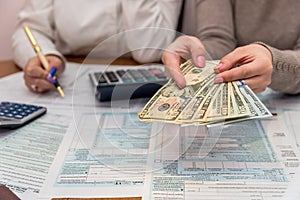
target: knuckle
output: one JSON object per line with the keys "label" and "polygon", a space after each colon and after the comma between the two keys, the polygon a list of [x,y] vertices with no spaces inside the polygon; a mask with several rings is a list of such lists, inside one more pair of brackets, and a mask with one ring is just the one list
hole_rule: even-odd
{"label": "knuckle", "polygon": [[245,68],[239,68],[241,69],[240,72],[241,76],[244,77],[249,77],[249,76],[251,73],[249,69]]}
{"label": "knuckle", "polygon": [[229,57],[229,53],[228,55],[222,58],[220,62],[224,64],[226,67],[228,64],[229,62],[230,64],[231,60]]}
{"label": "knuckle", "polygon": [[241,47],[237,47],[235,50],[235,52],[243,53],[245,50],[244,51],[245,47],[246,46],[239,46]]}

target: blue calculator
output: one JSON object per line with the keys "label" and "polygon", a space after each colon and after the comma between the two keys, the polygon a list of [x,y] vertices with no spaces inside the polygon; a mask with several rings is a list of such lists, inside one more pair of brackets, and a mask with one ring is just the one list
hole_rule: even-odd
{"label": "blue calculator", "polygon": [[125,69],[112,67],[104,72],[94,72],[89,74],[91,80],[93,84],[96,88],[96,96],[99,101],[107,101],[127,99],[152,97],[156,92],[159,89],[165,84],[167,83],[168,79],[164,73],[163,67],[159,65],[160,66],[138,66]]}
{"label": "blue calculator", "polygon": [[44,107],[35,105],[27,104],[12,102],[1,102],[0,105],[0,128],[16,128],[24,125],[37,118],[46,113],[47,109]]}

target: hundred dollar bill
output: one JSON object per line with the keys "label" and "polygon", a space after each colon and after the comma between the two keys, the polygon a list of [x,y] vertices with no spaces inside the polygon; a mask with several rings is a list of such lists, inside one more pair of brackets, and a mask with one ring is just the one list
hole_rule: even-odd
{"label": "hundred dollar bill", "polygon": [[[219,99],[216,98],[216,99],[211,106],[215,109],[214,113],[218,113],[217,114],[210,118],[209,115],[206,119],[196,123],[194,124],[201,125],[207,125],[217,123],[222,123],[227,124],[233,122],[237,122],[239,118],[248,119],[251,114],[250,110],[247,103],[244,99],[244,96],[240,93],[239,89],[236,84],[234,86],[232,82],[229,82],[224,85],[228,87],[227,88],[229,97],[229,102],[226,102],[226,95],[219,95],[222,93],[218,93]],[[222,96],[222,103],[218,103],[218,104],[215,102],[220,102]],[[228,111],[226,108],[226,103],[228,103]],[[227,89],[220,91],[224,93]],[[223,107],[223,114],[221,111]],[[209,114],[212,111],[208,111]]]}
{"label": "hundred dollar bill", "polygon": [[205,114],[205,115],[202,120],[199,121],[203,122],[207,122],[224,120],[229,118],[230,116],[229,105],[230,107],[230,96],[228,84],[222,83],[223,84],[218,84],[220,85],[218,90],[214,96],[214,97],[211,104],[209,105]]}
{"label": "hundred dollar bill", "polygon": [[231,111],[230,118],[234,118],[250,116],[251,114],[248,104],[245,100],[243,95],[241,93],[237,85],[231,82],[227,83],[230,85],[232,92],[230,93],[231,97],[231,103],[230,107],[234,108],[232,113]]}
{"label": "hundred dollar bill", "polygon": [[[250,112],[250,114],[243,117],[242,116],[238,118],[231,119],[224,122],[222,123],[226,124],[239,122],[251,119],[258,119],[262,118],[271,117],[272,115],[271,113],[259,99],[255,94],[248,86],[244,84],[240,81],[235,81],[231,83],[234,85],[234,88],[239,88],[235,90],[240,92],[242,95],[242,100],[246,102],[247,106],[249,109],[250,110],[245,112]],[[245,108],[241,109],[242,110]]]}
{"label": "hundred dollar bill", "polygon": [[244,99],[248,105],[251,114],[250,115],[251,118],[260,118],[269,117],[273,115],[271,113],[266,107],[255,94],[247,85],[243,84],[243,82],[239,81],[234,81],[233,84],[236,88],[239,88],[239,90],[243,96],[244,98]]}
{"label": "hundred dollar bill", "polygon": [[206,96],[202,103],[201,103],[196,111],[194,117],[193,115],[192,121],[197,122],[206,122],[204,118],[207,114],[208,112],[208,108],[215,96],[219,90],[221,86],[221,84],[213,84],[211,89],[207,95]]}

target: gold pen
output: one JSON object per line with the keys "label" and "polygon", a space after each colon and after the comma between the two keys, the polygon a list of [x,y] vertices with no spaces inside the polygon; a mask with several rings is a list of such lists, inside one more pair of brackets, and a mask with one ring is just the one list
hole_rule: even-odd
{"label": "gold pen", "polygon": [[[49,68],[49,64],[46,58],[42,52],[42,51],[35,38],[31,31],[27,25],[24,25],[23,28],[34,50],[42,64],[43,69],[48,70]],[[62,89],[62,88],[58,82],[56,78],[55,77],[56,82],[54,83],[53,83],[59,93],[62,97],[64,97],[64,93]]]}
{"label": "gold pen", "polygon": [[32,46],[34,50],[41,62],[42,63],[42,67],[47,70],[49,68],[49,64],[46,58],[43,54],[40,47],[39,46],[36,40],[31,31],[27,25],[23,25],[25,26],[23,28]]}

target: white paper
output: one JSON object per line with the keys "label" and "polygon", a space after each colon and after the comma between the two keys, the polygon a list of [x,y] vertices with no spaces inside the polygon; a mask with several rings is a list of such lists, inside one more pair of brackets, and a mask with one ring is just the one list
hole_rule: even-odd
{"label": "white paper", "polygon": [[72,126],[69,130],[60,149],[59,154],[55,161],[43,190],[40,195],[44,199],[52,197],[132,197],[141,196],[143,190],[149,144],[152,128],[151,124],[138,121],[136,113],[126,113],[121,110],[117,113],[106,112],[104,110],[99,113],[83,113],[77,126]]}

